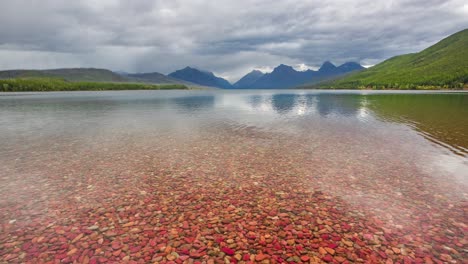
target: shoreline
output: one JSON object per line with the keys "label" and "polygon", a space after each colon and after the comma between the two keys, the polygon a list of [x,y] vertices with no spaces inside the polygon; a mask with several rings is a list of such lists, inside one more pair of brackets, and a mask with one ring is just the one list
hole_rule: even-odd
{"label": "shoreline", "polygon": [[421,93],[468,93],[468,89],[459,90],[455,89],[444,89],[436,90],[432,89],[424,90],[412,90],[390,89],[383,90],[363,89],[286,89],[222,89],[199,87],[188,87],[185,89],[139,89],[121,90],[117,89],[101,90],[78,90],[64,91],[66,90],[58,91],[51,90],[45,91],[0,91],[0,95],[12,94],[16,93],[20,94],[31,93],[68,93],[91,92],[131,92],[154,91],[190,91],[213,92],[240,92],[238,93],[247,92],[273,92],[278,91],[311,92],[348,93],[364,93],[368,92],[375,93],[380,93],[384,94],[389,93],[405,93],[409,94],[412,93],[416,94]]}

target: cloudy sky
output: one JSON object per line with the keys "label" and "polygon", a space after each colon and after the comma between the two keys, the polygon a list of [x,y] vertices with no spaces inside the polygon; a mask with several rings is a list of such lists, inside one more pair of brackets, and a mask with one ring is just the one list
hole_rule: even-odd
{"label": "cloudy sky", "polygon": [[364,65],[372,65],[395,55],[419,51],[447,36],[468,27],[468,2],[464,0],[236,0],[79,0],[72,1],[53,0],[0,0],[0,69],[79,67],[96,67],[129,72],[147,72],[158,71],[166,74],[188,65],[208,70],[233,81],[254,68],[268,70],[282,63],[303,69],[310,68],[315,69],[326,59],[338,64],[348,61],[357,61]]}

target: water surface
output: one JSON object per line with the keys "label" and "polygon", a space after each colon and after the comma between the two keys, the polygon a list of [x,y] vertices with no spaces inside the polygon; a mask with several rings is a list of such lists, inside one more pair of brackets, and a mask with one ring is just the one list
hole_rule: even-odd
{"label": "water surface", "polygon": [[0,94],[0,260],[15,262],[58,260],[63,262],[182,261],[204,260],[237,261],[237,255],[259,261],[332,262],[352,261],[383,262],[395,261],[420,262],[442,261],[460,263],[466,258],[468,159],[468,93],[413,92],[301,91],[133,91]]}

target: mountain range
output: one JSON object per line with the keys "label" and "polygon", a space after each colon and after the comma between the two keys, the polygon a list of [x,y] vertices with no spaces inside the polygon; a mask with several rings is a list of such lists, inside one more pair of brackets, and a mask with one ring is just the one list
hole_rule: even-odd
{"label": "mountain range", "polygon": [[149,73],[124,73],[123,75],[126,77],[139,82],[159,83],[178,84],[184,83],[189,84],[188,82],[185,82],[165,75],[157,72],[151,72]]}
{"label": "mountain range", "polygon": [[336,77],[355,71],[365,69],[360,64],[353,62],[348,62],[337,67],[328,61],[322,65],[318,71],[309,70],[303,71],[297,71],[290,66],[282,64],[275,68],[271,73],[261,74],[256,71],[251,72],[234,84],[234,88],[261,89],[267,89],[290,88],[299,86],[306,83],[313,83],[321,81],[325,79]]}
{"label": "mountain range", "polygon": [[266,74],[258,70],[254,70],[244,76],[236,82],[233,86],[236,88],[250,87],[259,79]]}
{"label": "mountain range", "polygon": [[468,28],[446,38],[432,46],[418,53],[396,56],[367,69],[354,62],[347,62],[337,67],[328,61],[323,63],[319,70],[296,71],[293,67],[282,64],[278,66],[270,73],[263,73],[257,70],[252,71],[233,84],[211,72],[202,70],[192,67],[187,67],[167,75],[156,72],[144,73],[130,73],[114,72],[105,69],[85,68],[54,69],[48,70],[12,70],[0,71],[0,79],[50,78],[73,82],[102,82],[125,83],[174,84],[182,84],[194,87],[206,86],[227,89],[271,89],[299,87],[304,88],[344,88],[355,89],[360,88],[383,89],[423,89],[446,88],[468,88]]}
{"label": "mountain range", "polygon": [[184,69],[178,70],[168,75],[170,77],[178,79],[205,86],[209,86],[227,89],[232,88],[232,85],[226,80],[222,78],[215,76],[212,72],[204,71],[195,68],[189,67],[185,67]]}
{"label": "mountain range", "polygon": [[158,84],[180,84],[195,87],[201,87],[201,85],[173,78],[157,72],[145,73],[137,73],[115,72],[106,69],[90,68],[63,68],[59,69],[37,70],[10,70],[0,71],[0,79],[20,79],[43,78],[59,79],[70,82],[95,82],[118,83],[135,83]]}
{"label": "mountain range", "polygon": [[263,73],[257,70],[252,71],[233,84],[231,84],[226,80],[220,77],[215,76],[212,72],[205,71],[190,67],[178,70],[168,75],[169,77],[194,83],[201,85],[210,86],[227,89],[268,89],[291,88],[307,83],[312,83],[321,81],[326,79],[343,75],[353,71],[365,69],[360,64],[353,62],[348,62],[337,67],[327,60],[318,71],[309,70],[303,71],[296,71],[293,67],[282,64],[277,67],[270,73]]}

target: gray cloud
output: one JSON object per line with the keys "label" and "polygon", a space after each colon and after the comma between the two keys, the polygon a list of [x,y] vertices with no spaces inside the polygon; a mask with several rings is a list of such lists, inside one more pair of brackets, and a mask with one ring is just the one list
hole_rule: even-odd
{"label": "gray cloud", "polygon": [[368,64],[374,64],[395,55],[418,51],[468,26],[468,4],[463,0],[400,0],[386,1],[364,0],[285,0],[281,1],[259,0],[218,0],[128,1],[99,0],[68,1],[52,0],[6,0],[0,2],[0,69],[25,68],[82,67],[98,67],[135,72],[159,71],[165,73],[190,65],[210,70],[231,80],[235,80],[253,68],[271,68],[281,63],[296,65],[303,64],[317,67],[326,59],[338,64],[350,60]]}

